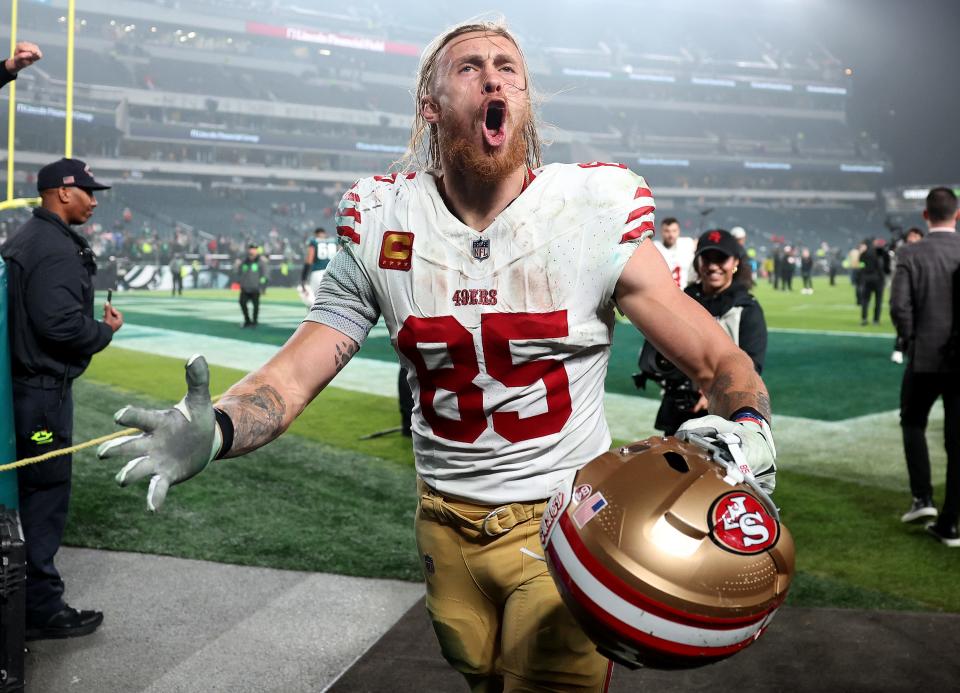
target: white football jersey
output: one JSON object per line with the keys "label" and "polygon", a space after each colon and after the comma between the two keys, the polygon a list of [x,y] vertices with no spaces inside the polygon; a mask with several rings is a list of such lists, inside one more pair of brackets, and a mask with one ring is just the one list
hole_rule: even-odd
{"label": "white football jersey", "polygon": [[413,438],[417,473],[440,492],[483,503],[496,504],[547,498],[559,481],[609,448],[611,440],[603,409],[604,382],[614,324],[613,293],[624,264],[653,226],[654,201],[643,179],[619,164],[552,164],[531,172],[528,187],[481,233],[465,225],[444,205],[433,174],[411,173],[361,179],[344,197],[338,212],[337,230],[369,279],[400,362],[408,368],[415,401]]}
{"label": "white football jersey", "polygon": [[693,268],[696,246],[696,242],[692,238],[679,236],[672,247],[666,248],[658,238],[654,243],[666,262],[673,278],[679,288],[684,289],[696,279],[694,267]]}

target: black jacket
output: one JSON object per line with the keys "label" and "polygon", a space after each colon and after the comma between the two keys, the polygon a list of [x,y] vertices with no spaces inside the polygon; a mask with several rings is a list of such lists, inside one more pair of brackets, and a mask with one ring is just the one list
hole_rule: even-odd
{"label": "black jacket", "polygon": [[758,374],[762,372],[767,346],[767,329],[762,309],[756,300],[745,286],[734,283],[726,291],[708,297],[702,290],[702,284],[696,282],[684,291],[703,306],[721,325],[739,347],[750,356]]}
{"label": "black jacket", "polygon": [[948,356],[945,349],[953,331],[960,327],[953,325],[958,308],[954,305],[955,283],[960,277],[960,235],[956,232],[930,232],[921,242],[903,245],[897,252],[897,266],[891,290],[890,313],[898,335],[907,342],[911,367],[917,372],[960,372],[960,362]]}
{"label": "black jacket", "polygon": [[874,246],[867,249],[860,257],[860,267],[861,271],[859,276],[861,281],[882,281],[891,271],[890,256],[886,248]]}
{"label": "black jacket", "polygon": [[86,369],[92,356],[110,344],[113,332],[108,325],[93,318],[94,291],[92,277],[96,270],[94,255],[85,239],[74,231],[57,215],[43,208],[37,208],[30,219],[0,249],[0,254],[8,265],[8,310],[12,374],[16,378],[44,375],[59,379],[74,379]]}
{"label": "black jacket", "polygon": [[5,63],[7,62],[3,59],[0,59],[0,88],[1,88],[8,83],[16,79],[16,75],[10,73],[7,69]]}

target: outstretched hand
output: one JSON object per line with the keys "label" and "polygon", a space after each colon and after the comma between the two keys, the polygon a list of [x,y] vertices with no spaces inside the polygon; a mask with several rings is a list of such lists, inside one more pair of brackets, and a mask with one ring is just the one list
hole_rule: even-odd
{"label": "outstretched hand", "polygon": [[215,456],[220,444],[209,388],[209,369],[203,356],[195,355],[186,364],[187,394],[177,405],[167,410],[151,410],[128,406],[115,413],[115,423],[140,429],[142,433],[109,441],[100,446],[97,453],[99,458],[132,457],[116,476],[117,483],[123,487],[146,478],[150,479],[147,500],[148,510],[155,511],[161,507],[170,486],[189,479],[203,470]]}
{"label": "outstretched hand", "polygon": [[16,74],[21,70],[31,65],[42,58],[42,52],[38,46],[34,43],[26,41],[21,41],[16,44],[14,53],[6,62],[6,69],[12,74]]}

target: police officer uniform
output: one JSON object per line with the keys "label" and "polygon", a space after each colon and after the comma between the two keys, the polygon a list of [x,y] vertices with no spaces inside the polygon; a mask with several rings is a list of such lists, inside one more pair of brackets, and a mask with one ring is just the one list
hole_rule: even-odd
{"label": "police officer uniform", "polygon": [[[9,326],[17,459],[31,457],[72,446],[73,423],[72,381],[86,370],[92,356],[109,345],[114,332],[110,326],[93,318],[95,257],[86,240],[55,212],[40,206],[0,250],[9,270]],[[63,536],[71,489],[72,455],[66,455],[18,469],[19,509],[27,548],[27,578],[26,595],[27,637],[64,637],[92,632],[102,620],[102,613],[92,611],[79,612],[67,606],[63,599],[64,584],[53,561]],[[89,191],[109,189],[95,180],[82,160],[62,159],[39,170],[38,190],[75,186]]]}

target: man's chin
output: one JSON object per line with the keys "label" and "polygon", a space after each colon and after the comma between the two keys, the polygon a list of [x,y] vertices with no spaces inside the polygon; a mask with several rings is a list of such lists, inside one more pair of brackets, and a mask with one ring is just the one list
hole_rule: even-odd
{"label": "man's chin", "polygon": [[526,152],[522,140],[513,140],[507,137],[500,146],[492,146],[484,140],[478,146],[464,139],[458,139],[444,142],[444,157],[457,171],[471,176],[485,183],[496,183],[507,178],[525,164]]}

